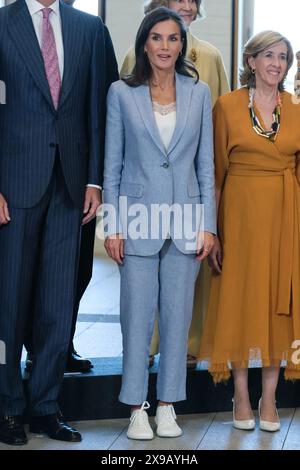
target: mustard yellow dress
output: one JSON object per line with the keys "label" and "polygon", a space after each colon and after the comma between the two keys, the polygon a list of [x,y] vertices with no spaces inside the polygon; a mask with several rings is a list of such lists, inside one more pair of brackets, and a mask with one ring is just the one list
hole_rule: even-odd
{"label": "mustard yellow dress", "polygon": [[293,342],[300,339],[300,186],[300,104],[293,104],[292,94],[282,92],[281,126],[275,143],[255,133],[248,108],[249,98],[247,89],[243,88],[219,98],[214,109],[216,185],[221,192],[221,197],[218,218],[218,229],[223,251],[222,275],[212,275],[209,303],[198,359],[209,361],[209,370],[216,383],[230,378],[230,366],[249,367],[249,360],[258,360],[266,367],[277,364],[282,360],[287,360],[285,375],[287,379],[300,379],[300,366],[296,364],[299,354],[293,355],[296,351],[292,346]]}
{"label": "mustard yellow dress", "polygon": [[[218,98],[218,97],[230,91],[229,84],[221,54],[218,49],[209,43],[197,38],[189,32],[187,34],[187,52],[186,56],[193,64],[197,70],[201,80],[208,84],[210,88],[212,100],[213,106]],[[207,261],[203,261],[200,271],[196,282],[193,315],[189,336],[188,351],[190,355],[197,356],[200,345],[200,339],[202,332],[205,313],[207,310],[208,297],[210,284],[210,273]],[[135,64],[135,54],[133,46],[127,54],[122,65],[120,75],[123,77],[131,73]],[[159,351],[159,338],[157,324],[156,322],[150,353],[154,355]]]}

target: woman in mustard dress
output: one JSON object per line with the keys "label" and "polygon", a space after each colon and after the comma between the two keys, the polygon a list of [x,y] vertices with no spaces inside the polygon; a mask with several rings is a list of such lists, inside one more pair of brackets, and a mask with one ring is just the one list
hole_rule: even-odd
{"label": "woman in mustard dress", "polygon": [[300,378],[299,354],[295,341],[300,339],[300,253],[299,249],[300,231],[300,107],[294,96],[284,91],[284,80],[293,61],[293,52],[289,41],[278,33],[266,31],[255,36],[246,43],[244,54],[244,69],[241,75],[242,88],[218,99],[214,111],[215,141],[215,156],[218,214],[218,237],[210,260],[213,270],[209,303],[200,350],[199,359],[209,361],[209,370],[215,382],[226,381],[232,368],[234,383],[234,426],[240,429],[253,429],[255,425],[248,392],[248,369],[252,360],[259,361],[262,366],[262,397],[259,404],[260,428],[269,431],[275,431],[281,428],[275,402],[275,396],[281,361],[286,361],[285,378],[290,379]]}

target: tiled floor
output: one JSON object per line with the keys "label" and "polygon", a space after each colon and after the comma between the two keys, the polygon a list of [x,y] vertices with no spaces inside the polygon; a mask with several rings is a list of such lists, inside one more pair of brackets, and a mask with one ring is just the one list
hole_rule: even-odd
{"label": "tiled floor", "polygon": [[[51,440],[45,437],[39,437],[29,434],[29,444],[21,447],[11,447],[0,443],[0,450],[110,450],[293,450],[300,450],[300,409],[282,409],[278,411],[281,419],[281,431],[276,433],[268,433],[260,431],[257,426],[255,430],[248,432],[236,430],[232,426],[232,413],[225,413],[179,416],[178,421],[184,431],[183,437],[173,439],[163,439],[156,437],[151,441],[136,441],[128,440],[126,436],[127,420],[111,420],[79,422],[74,424],[84,437],[80,444],[67,444]],[[153,426],[153,417],[151,421]]]}
{"label": "tiled floor", "polygon": [[[79,353],[86,357],[113,357],[122,355],[122,343],[120,326],[119,321],[119,271],[117,265],[105,256],[95,258],[93,277],[91,282],[81,302],[75,338],[75,346]],[[86,323],[85,319],[89,320]]]}

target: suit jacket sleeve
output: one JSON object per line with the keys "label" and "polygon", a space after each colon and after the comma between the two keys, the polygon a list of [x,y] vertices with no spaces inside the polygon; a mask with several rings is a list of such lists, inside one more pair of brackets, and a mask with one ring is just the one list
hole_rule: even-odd
{"label": "suit jacket sleeve", "polygon": [[112,43],[109,32],[106,26],[99,22],[99,26],[97,29],[93,46],[93,51],[91,64],[90,83],[90,91],[89,142],[89,153],[88,184],[93,184],[102,186],[103,182],[104,155],[105,141],[106,109],[106,101],[107,93],[111,83],[118,80],[118,67]]}
{"label": "suit jacket sleeve", "polygon": [[[113,84],[109,91],[107,101],[107,113],[106,136],[105,157],[104,180],[103,188],[104,190],[104,213],[108,219],[106,224],[104,220],[104,229],[105,237],[118,233],[122,233],[122,229],[119,220],[119,204],[120,184],[123,165],[125,146],[125,133],[118,93]],[[106,211],[113,215],[113,219],[107,216]]]}
{"label": "suit jacket sleeve", "polygon": [[216,234],[216,213],[215,190],[214,162],[213,141],[213,133],[211,100],[209,88],[205,84],[205,92],[202,115],[202,119],[197,162],[196,169],[200,190],[201,202],[204,206],[204,231],[210,232]]}

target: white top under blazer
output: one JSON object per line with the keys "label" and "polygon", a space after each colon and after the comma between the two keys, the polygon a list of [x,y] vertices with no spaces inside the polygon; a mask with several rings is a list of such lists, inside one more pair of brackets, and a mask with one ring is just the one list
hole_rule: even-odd
{"label": "white top under blazer", "polygon": [[166,105],[162,105],[158,103],[153,101],[153,110],[156,122],[160,135],[163,144],[166,151],[167,151],[173,135],[175,129],[176,123],[176,102]]}

